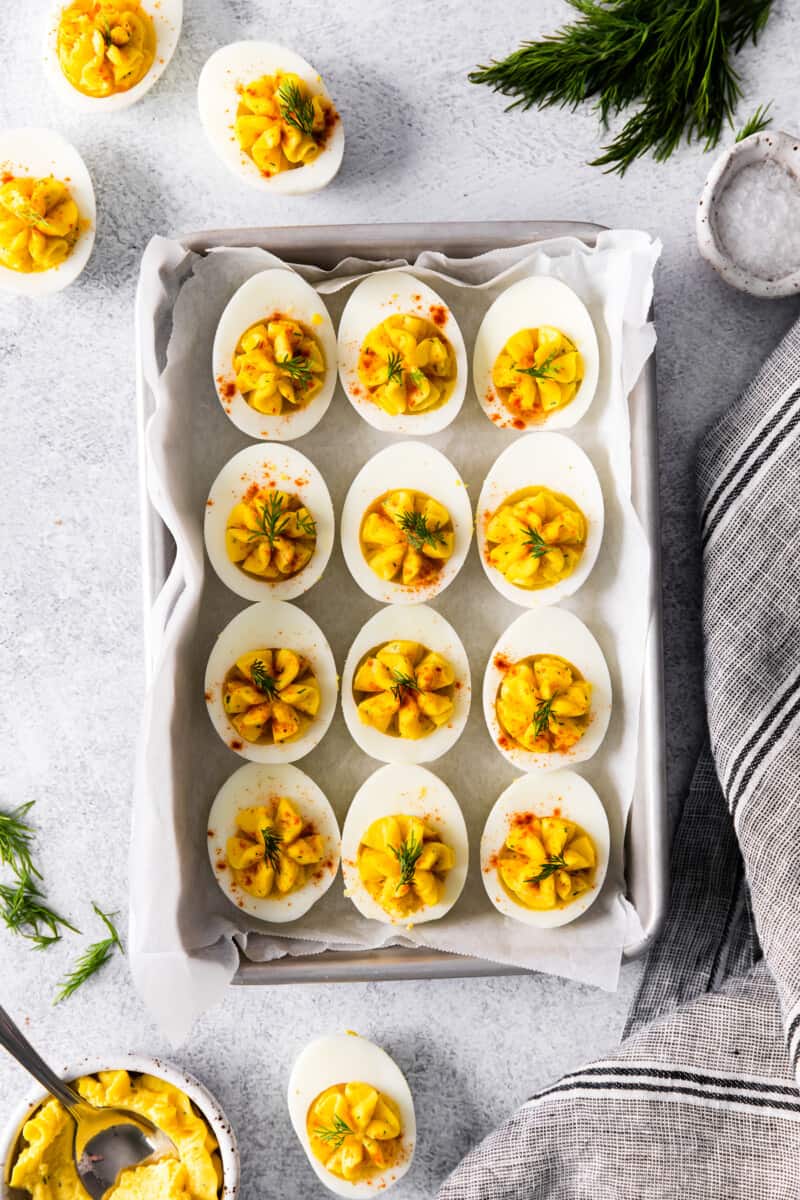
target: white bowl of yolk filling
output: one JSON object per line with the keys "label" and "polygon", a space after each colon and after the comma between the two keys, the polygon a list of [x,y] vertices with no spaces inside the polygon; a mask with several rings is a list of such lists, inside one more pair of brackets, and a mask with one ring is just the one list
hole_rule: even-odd
{"label": "white bowl of yolk filling", "polygon": [[[122,1052],[111,1055],[85,1057],[56,1072],[70,1082],[82,1081],[79,1088],[93,1104],[125,1108],[137,1103],[137,1111],[153,1120],[172,1138],[181,1157],[135,1169],[150,1176],[141,1183],[161,1200],[185,1200],[188,1194],[195,1200],[234,1200],[238,1193],[240,1174],[239,1154],[235,1134],[219,1103],[203,1085],[178,1066],[154,1058]],[[62,1196],[82,1193],[72,1159],[70,1121],[59,1102],[50,1100],[35,1084],[12,1113],[4,1129],[1,1143],[5,1181],[14,1186],[7,1193],[16,1200],[24,1200],[36,1185],[37,1200],[61,1200]],[[33,1145],[24,1135],[27,1124],[31,1135],[45,1139]],[[114,1200],[115,1189],[108,1193],[107,1200]],[[46,1170],[41,1158],[46,1153]]]}

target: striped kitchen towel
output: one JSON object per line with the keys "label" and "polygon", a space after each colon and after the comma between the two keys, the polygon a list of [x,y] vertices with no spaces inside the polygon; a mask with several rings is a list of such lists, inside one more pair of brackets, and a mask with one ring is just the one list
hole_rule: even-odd
{"label": "striped kitchen towel", "polygon": [[568,1075],[534,1097],[467,1157],[440,1189],[439,1200],[576,1200],[707,1198],[781,1200],[800,1196],[800,585],[800,326],[798,321],[730,412],[710,430],[701,446],[698,469],[704,567],[704,639],[709,742],[697,766],[673,844],[671,905],[667,924],[649,956],[622,1045],[614,1056]]}

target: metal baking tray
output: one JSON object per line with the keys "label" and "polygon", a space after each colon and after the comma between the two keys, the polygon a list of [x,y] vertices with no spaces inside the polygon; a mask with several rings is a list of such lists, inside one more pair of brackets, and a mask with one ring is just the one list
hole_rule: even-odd
{"label": "metal baking tray", "polygon": [[[668,884],[668,836],[665,767],[658,454],[655,363],[652,355],[630,396],[633,501],[652,549],[653,613],[645,655],[636,783],[626,831],[625,860],[627,895],[639,917],[644,935],[623,949],[626,961],[642,956],[658,933],[665,914]],[[424,250],[437,250],[451,257],[470,257],[499,248],[570,235],[592,245],[603,226],[573,221],[515,221],[312,226],[215,230],[188,234],[179,240],[186,249],[202,255],[218,247],[262,247],[287,261],[331,268],[347,254],[374,261],[396,258],[412,260]],[[242,956],[234,982],[242,985],[497,976],[529,973],[525,969],[422,948],[386,947],[355,952],[332,951],[259,963]],[[175,558],[171,535],[149,500],[143,434],[156,403],[144,379],[142,333],[137,311],[137,408],[146,672],[149,677],[158,652],[158,630],[150,615]]]}

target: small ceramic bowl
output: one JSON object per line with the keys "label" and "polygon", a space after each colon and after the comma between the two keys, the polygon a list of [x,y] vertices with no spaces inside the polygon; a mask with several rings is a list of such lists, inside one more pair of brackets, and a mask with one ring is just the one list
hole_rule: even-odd
{"label": "small ceramic bowl", "polygon": [[[71,1081],[83,1076],[107,1070],[126,1070],[134,1074],[149,1074],[162,1079],[183,1091],[204,1117],[218,1142],[223,1174],[223,1181],[218,1200],[235,1200],[238,1194],[240,1175],[240,1161],[236,1137],[230,1124],[217,1100],[200,1082],[177,1066],[159,1059],[123,1052],[107,1056],[89,1056],[75,1061],[67,1067],[55,1070],[61,1078]],[[47,1097],[39,1085],[32,1084],[23,1100],[11,1114],[0,1136],[0,1159],[3,1165],[3,1179],[18,1140],[23,1124]]]}
{"label": "small ceramic bowl", "polygon": [[736,143],[717,158],[706,180],[696,213],[696,230],[700,253],[727,283],[739,290],[761,298],[780,298],[800,292],[800,268],[780,277],[770,278],[756,276],[734,261],[723,244],[717,228],[717,208],[724,191],[739,172],[746,167],[771,159],[792,175],[800,177],[800,138],[781,131],[774,132],[767,130],[752,135]]}

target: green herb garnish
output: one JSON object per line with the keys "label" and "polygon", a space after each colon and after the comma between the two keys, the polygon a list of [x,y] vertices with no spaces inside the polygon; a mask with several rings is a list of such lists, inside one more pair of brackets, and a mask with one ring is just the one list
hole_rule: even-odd
{"label": "green herb garnish", "polygon": [[559,351],[552,351],[541,364],[528,367],[521,367],[517,364],[513,364],[512,369],[518,373],[527,375],[535,379],[551,379],[554,377],[550,368],[555,358],[559,355]]}
{"label": "green herb garnish", "polygon": [[282,116],[285,122],[307,136],[315,137],[314,124],[315,114],[313,100],[309,97],[304,96],[299,85],[290,81],[284,81],[281,85],[278,92],[278,100]]}
{"label": "green herb garnish", "polygon": [[404,372],[402,355],[398,352],[390,351],[387,358],[387,373],[386,384],[393,382],[402,382]]}
{"label": "green herb garnish", "polygon": [[257,659],[251,664],[250,671],[252,681],[256,688],[264,694],[269,699],[274,699],[278,692],[277,680],[267,670],[262,660]]}
{"label": "green herb garnish", "polygon": [[73,969],[65,979],[54,1003],[59,1003],[70,996],[103,966],[117,949],[124,953],[121,941],[112,919],[117,913],[107,914],[100,909],[96,902],[92,902],[95,913],[99,916],[106,927],[109,936],[89,946],[78,959]]}
{"label": "green herb garnish", "polygon": [[750,118],[739,131],[736,136],[735,141],[739,142],[752,135],[762,131],[768,127],[772,121],[772,117],[768,114],[773,102],[771,101],[765,105],[759,105]]}
{"label": "green herb garnish", "polygon": [[421,550],[426,546],[433,547],[446,544],[446,540],[443,534],[438,530],[430,527],[424,514],[414,511],[405,510],[400,515],[398,525],[405,535],[410,545],[417,550]]}
{"label": "green herb garnish", "polygon": [[633,106],[637,107],[624,126],[591,164],[622,173],[638,158],[651,151],[657,161],[666,160],[684,139],[701,141],[706,151],[715,148],[741,94],[740,79],[730,59],[749,41],[756,42],[769,17],[772,0],[593,0],[568,0],[579,15],[575,21],[539,41],[527,42],[506,58],[471,72],[469,79],[514,98],[511,107],[574,107],[592,100],[604,129],[615,116]]}
{"label": "green herb garnish", "polygon": [[529,525],[525,525],[525,535],[524,544],[533,558],[539,559],[549,552],[553,547],[544,540],[539,532]]}
{"label": "green herb garnish", "polygon": [[332,1127],[325,1127],[319,1126],[314,1129],[314,1136],[329,1145],[334,1150],[338,1150],[342,1145],[347,1136],[354,1132],[340,1116],[334,1114]]}
{"label": "green herb garnish", "polygon": [[312,383],[312,367],[309,359],[302,355],[295,355],[290,358],[277,359],[276,364],[291,377],[292,382],[300,385],[306,391]]}
{"label": "green herb garnish", "polygon": [[0,863],[7,865],[13,870],[18,879],[35,877],[41,879],[41,874],[34,866],[31,855],[31,851],[34,834],[33,828],[25,819],[35,801],[31,801],[17,807],[8,813],[0,813]]}
{"label": "green herb garnish", "polygon": [[266,538],[270,545],[272,547],[285,528],[289,519],[289,515],[283,505],[280,492],[270,492],[262,508],[258,518],[259,526],[257,530],[251,531],[248,537],[248,541]]}
{"label": "green herb garnish", "polygon": [[535,736],[540,737],[547,730],[552,709],[553,699],[540,702],[534,714],[532,722],[534,729]]}
{"label": "green herb garnish", "polygon": [[556,855],[550,857],[537,874],[526,879],[525,882],[530,884],[540,882],[548,878],[558,870],[565,869],[567,865],[562,855]]}
{"label": "green herb garnish", "polygon": [[306,512],[305,514],[298,514],[296,518],[296,523],[299,530],[310,538],[316,536],[316,524],[311,514]]}
{"label": "green herb garnish", "polygon": [[60,940],[62,927],[77,933],[81,932],[48,906],[43,895],[29,874],[22,874],[15,884],[0,884],[0,918],[10,931],[32,942],[39,949],[44,949]]}
{"label": "green herb garnish", "polygon": [[264,827],[261,831],[262,837],[264,841],[264,859],[272,868],[277,874],[280,864],[280,860],[281,846],[283,839],[279,831],[273,828]]}
{"label": "green herb garnish", "polygon": [[405,673],[392,668],[391,673],[394,682],[390,690],[396,700],[402,701],[405,693],[419,691],[419,687],[414,677]]}
{"label": "green herb garnish", "polygon": [[396,858],[400,868],[400,879],[396,887],[396,891],[402,887],[411,885],[414,880],[415,870],[423,849],[423,843],[412,836],[408,839],[403,841],[399,847],[391,846],[389,848]]}

